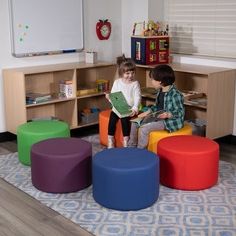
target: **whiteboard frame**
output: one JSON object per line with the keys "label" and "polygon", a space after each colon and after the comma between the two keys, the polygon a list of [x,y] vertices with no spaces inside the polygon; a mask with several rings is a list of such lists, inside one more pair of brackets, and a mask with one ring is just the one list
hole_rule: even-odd
{"label": "whiteboard frame", "polygon": [[[8,0],[9,17],[10,27],[11,48],[11,52],[12,56],[19,58],[24,57],[38,56],[45,55],[51,55],[69,53],[73,53],[80,52],[84,50],[84,2],[83,0],[79,0],[81,1],[81,9],[80,13],[81,25],[81,34],[82,32],[81,42],[82,46],[79,48],[65,48],[56,50],[38,51],[33,51],[21,53],[16,52],[16,40],[14,32],[14,27],[15,29],[14,22],[13,5],[13,1],[15,0]],[[49,1],[51,0],[47,0]]]}

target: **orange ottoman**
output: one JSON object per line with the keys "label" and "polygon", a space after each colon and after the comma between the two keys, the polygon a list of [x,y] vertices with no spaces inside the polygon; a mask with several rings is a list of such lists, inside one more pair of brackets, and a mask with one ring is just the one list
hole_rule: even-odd
{"label": "orange ottoman", "polygon": [[[112,110],[106,110],[99,113],[99,129],[100,143],[105,146],[107,146],[108,142],[108,127],[109,119],[111,111]],[[121,122],[120,119],[117,123],[115,135],[115,146],[118,147],[123,147],[123,135],[121,126]]]}
{"label": "orange ottoman", "polygon": [[164,185],[175,189],[188,190],[197,190],[206,189],[216,184],[218,179],[219,151],[219,145],[214,141],[204,137],[188,135],[182,135],[178,136],[173,136],[164,138],[158,142],[158,149],[157,153],[160,158],[160,182]]}

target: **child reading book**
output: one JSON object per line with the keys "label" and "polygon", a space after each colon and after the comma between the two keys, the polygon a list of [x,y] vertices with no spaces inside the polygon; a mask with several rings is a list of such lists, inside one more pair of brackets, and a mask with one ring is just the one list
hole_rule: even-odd
{"label": "child reading book", "polygon": [[[116,124],[119,119],[121,120],[122,130],[124,139],[123,140],[123,147],[127,147],[128,142],[130,133],[130,117],[132,117],[138,113],[138,109],[141,99],[141,94],[139,82],[135,80],[135,76],[136,66],[133,60],[129,58],[126,58],[123,54],[123,56],[117,58],[117,61],[119,78],[114,81],[111,91],[111,93],[120,92],[124,95],[125,99],[130,107],[130,114],[124,117],[119,117],[115,112],[114,106],[109,118],[108,131],[108,148],[114,148],[114,136],[116,128]],[[112,103],[110,98],[110,94],[106,94],[106,98]]]}
{"label": "child reading book", "polygon": [[145,122],[145,117],[150,116],[151,113],[159,111],[165,111],[160,114],[156,118],[149,122],[142,123],[142,120],[139,126],[136,122],[132,122],[131,129],[130,138],[128,146],[136,146],[139,148],[146,148],[148,141],[148,136],[151,131],[160,130],[166,130],[172,132],[177,130],[183,127],[184,123],[184,101],[182,93],[174,87],[175,77],[174,72],[172,68],[168,65],[159,65],[154,68],[150,71],[149,76],[151,78],[153,87],[157,89],[157,93],[156,98],[155,105],[145,112],[141,113],[138,117]]}

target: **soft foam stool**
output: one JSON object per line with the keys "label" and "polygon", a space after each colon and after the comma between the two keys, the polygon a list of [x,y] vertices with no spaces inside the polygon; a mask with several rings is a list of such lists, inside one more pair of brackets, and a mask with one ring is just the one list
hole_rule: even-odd
{"label": "soft foam stool", "polygon": [[74,192],[83,189],[87,187],[91,184],[91,169],[92,147],[91,143],[81,139],[77,138],[51,138],[53,139],[44,140],[37,143],[32,146],[31,153],[31,166],[32,184],[38,189],[45,192],[56,193],[61,193]]}
{"label": "soft foam stool", "polygon": [[59,137],[69,137],[70,135],[70,131],[69,127],[67,123],[60,121],[46,120],[43,120],[39,121],[35,121],[26,123],[19,126],[18,125],[17,132],[17,138],[18,156],[21,163],[26,165],[30,165],[30,150],[32,145],[37,142],[43,140],[50,138]]}
{"label": "soft foam stool", "polygon": [[144,149],[130,148],[113,148],[104,150],[96,154],[93,158],[92,166],[93,186],[93,196],[96,202],[105,207],[118,210],[137,210],[151,206],[157,199],[159,195],[159,158],[155,154]]}
{"label": "soft foam stool", "polygon": [[219,151],[219,145],[215,142],[207,138],[198,136],[184,135],[179,136],[174,136],[165,138],[159,141],[157,154],[159,155],[160,159],[160,182],[164,185],[172,188],[186,190],[197,190],[206,189],[216,184],[218,179]]}
{"label": "soft foam stool", "polygon": [[148,150],[153,152],[156,153],[157,151],[157,145],[160,140],[166,137],[178,135],[191,135],[192,133],[192,127],[190,126],[191,125],[185,124],[183,128],[182,128],[177,131],[173,132],[169,132],[165,130],[154,131],[150,132],[149,136],[148,149]]}
{"label": "soft foam stool", "polygon": [[[99,131],[100,143],[105,146],[107,146],[108,142],[108,127],[109,119],[111,111],[112,110],[106,110],[99,113]],[[115,140],[115,146],[118,147],[123,147],[123,136],[121,124],[121,123],[120,119],[117,123],[116,127],[116,131],[114,136]]]}

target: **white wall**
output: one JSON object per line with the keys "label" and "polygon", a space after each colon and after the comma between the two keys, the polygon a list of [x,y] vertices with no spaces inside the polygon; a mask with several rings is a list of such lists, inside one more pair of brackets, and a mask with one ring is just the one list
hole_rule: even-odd
{"label": "white wall", "polygon": [[[84,0],[84,4],[85,12],[84,16],[85,26],[85,49],[92,49],[98,51],[98,60],[110,61],[114,61],[117,56],[121,55],[121,50],[122,46],[121,41],[121,1],[117,0],[101,0],[97,1],[93,0]],[[78,53],[47,56],[43,56],[23,58],[14,58],[11,54],[10,29],[8,11],[8,0],[0,0],[0,26],[1,32],[0,55],[0,72],[1,70],[0,79],[0,132],[5,132],[6,130],[5,124],[4,99],[3,88],[2,69],[7,68],[27,66],[72,62],[82,61],[84,58],[84,53]],[[96,35],[96,22],[100,19],[108,19],[112,24],[112,32],[109,40],[99,40]]]}
{"label": "white wall", "polygon": [[149,18],[150,20],[159,21],[163,21],[164,19],[164,0],[149,0],[148,8],[148,12]]}
{"label": "white wall", "polygon": [[121,15],[122,21],[122,52],[128,57],[132,56],[131,55],[131,39],[132,31],[134,23],[146,21],[147,23],[148,19],[148,0],[122,0],[122,11]]}
{"label": "white wall", "polygon": [[161,21],[163,20],[164,4],[163,0],[122,0],[122,11],[121,15],[122,21],[122,51],[126,56],[130,57],[131,55],[131,39],[132,31],[134,23],[143,22],[143,21],[148,22],[148,20]]}

